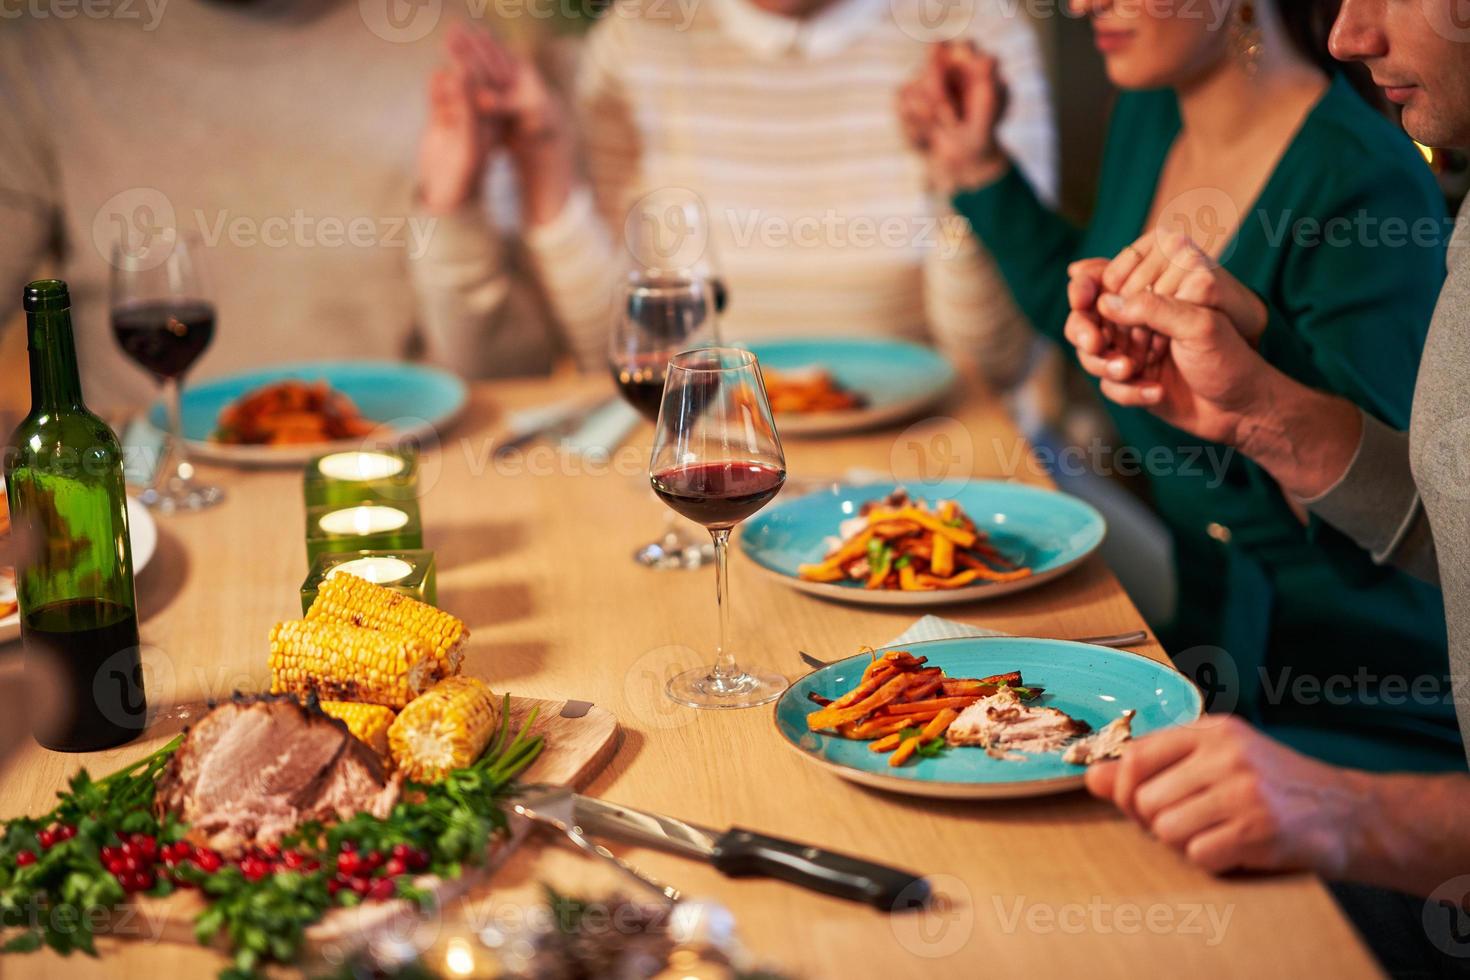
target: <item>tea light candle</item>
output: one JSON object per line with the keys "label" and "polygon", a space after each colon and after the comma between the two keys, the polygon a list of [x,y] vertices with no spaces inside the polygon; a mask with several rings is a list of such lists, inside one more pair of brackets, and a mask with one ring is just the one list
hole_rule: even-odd
{"label": "tea light candle", "polygon": [[313,460],[306,470],[304,481],[304,495],[308,507],[359,502],[366,495],[397,501],[413,499],[417,496],[418,459],[412,451],[386,450],[365,450],[333,453]]}
{"label": "tea light candle", "polygon": [[346,507],[330,504],[309,508],[306,540],[308,559],[314,562],[320,555],[329,552],[377,550],[422,549],[422,533],[417,501],[410,500],[387,502],[376,499],[367,499],[355,505]]}
{"label": "tea light candle", "polygon": [[434,553],[426,550],[373,550],[332,552],[323,553],[314,562],[301,588],[303,614],[308,611],[324,581],[338,573],[349,573],[432,605],[437,600]]}

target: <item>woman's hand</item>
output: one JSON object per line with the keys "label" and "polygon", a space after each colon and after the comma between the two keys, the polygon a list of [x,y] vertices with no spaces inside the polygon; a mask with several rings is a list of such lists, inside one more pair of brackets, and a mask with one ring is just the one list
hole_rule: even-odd
{"label": "woman's hand", "polygon": [[522,181],[529,219],[533,224],[556,215],[570,190],[573,172],[570,135],[562,108],[532,65],[510,53],[487,33],[457,25],[450,33],[447,46],[451,63],[431,77],[431,115],[419,152],[420,195],[427,209],[443,213],[456,209],[477,196],[490,155],[502,146],[510,153]]}
{"label": "woman's hand", "polygon": [[1093,795],[1112,802],[1161,841],[1185,854],[1190,861],[1214,874],[1243,869],[1278,871],[1309,870],[1328,876],[1341,876],[1349,867],[1362,832],[1366,775],[1324,764],[1284,747],[1237,718],[1213,718],[1146,736],[1126,745],[1119,760],[1092,765],[1086,773],[1086,786]]}
{"label": "woman's hand", "polygon": [[1003,175],[1011,163],[995,137],[1008,97],[995,59],[981,52],[969,41],[934,45],[925,64],[918,74],[901,88],[898,95],[898,116],[907,139],[925,158],[931,185],[937,192],[948,195],[962,189],[984,186]]}

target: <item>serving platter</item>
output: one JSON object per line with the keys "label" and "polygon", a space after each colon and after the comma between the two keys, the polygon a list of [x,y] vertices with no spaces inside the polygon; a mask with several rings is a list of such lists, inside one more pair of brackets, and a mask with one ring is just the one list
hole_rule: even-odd
{"label": "serving platter", "polygon": [[[1018,669],[1026,682],[1047,688],[1040,705],[1054,707],[1098,729],[1127,709],[1137,710],[1132,726],[1134,737],[1197,719],[1204,708],[1200,692],[1188,679],[1168,666],[1136,653],[1069,641],[1001,636],[988,636],[918,642],[879,649],[877,656],[891,650],[905,650],[928,659],[926,667],[941,667],[952,677],[983,677]],[[808,761],[852,782],[907,795],[970,800],[1034,797],[1070,791],[1082,787],[1084,767],[1064,763],[1059,752],[1029,755],[1019,760],[996,759],[977,747],[950,747],[935,758],[916,758],[900,768],[888,766],[888,756],[870,750],[869,743],[809,730],[805,718],[818,707],[807,698],[812,693],[833,699],[855,687],[872,658],[864,653],[832,664],[795,681],[774,706],[774,721],[781,741]]]}
{"label": "serving platter", "polygon": [[[510,697],[511,731],[516,731],[532,710],[540,709],[531,733],[545,737],[545,747],[532,766],[520,777],[522,782],[567,785],[582,789],[612,760],[619,743],[619,727],[612,712],[587,702]],[[408,901],[366,902],[351,908],[336,907],[306,931],[302,960],[346,957],[382,935],[402,935],[406,927],[411,932],[416,910]],[[134,899],[132,910],[144,926],[114,932],[118,937],[148,941],[153,939],[195,945],[194,921],[205,908],[196,892],[179,890],[163,898]],[[430,893],[440,908],[487,880],[525,839],[532,828],[528,821],[508,812],[510,827],[508,835],[494,842],[482,865],[467,867],[461,876],[452,880],[423,875],[414,884]],[[215,945],[224,950],[223,938]]]}
{"label": "serving platter", "polygon": [[793,373],[814,369],[826,370],[843,388],[863,396],[867,404],[860,408],[840,411],[777,414],[776,425],[781,436],[814,436],[853,433],[900,422],[918,415],[944,400],[958,381],[953,365],[936,350],[917,343],[882,338],[795,338],[752,341],[742,345],[755,353],[762,366]]}
{"label": "serving platter", "polygon": [[[142,573],[151,561],[157,547],[158,531],[150,511],[136,499],[128,498],[127,503],[129,531],[135,576]],[[0,645],[20,639],[20,618],[18,612],[5,617],[0,617]],[[0,606],[14,600],[14,595],[8,591],[6,585],[0,584]],[[4,485],[0,482],[0,494],[4,493]]]}
{"label": "serving platter", "polygon": [[[951,604],[992,598],[1034,588],[1061,576],[1085,560],[1099,548],[1106,534],[1106,520],[1091,505],[1067,494],[1028,485],[998,481],[959,481],[930,485],[908,485],[893,483],[835,483],[808,494],[778,501],[744,523],[739,534],[739,549],[763,572],[800,591],[820,597],[865,605],[916,607]],[[901,488],[930,501],[955,500],[1000,551],[1034,570],[1030,576],[1007,582],[988,581],[953,589],[908,592],[891,589],[866,589],[856,582],[829,583],[804,580],[797,575],[800,565],[820,562],[827,554],[842,522],[858,514],[863,503],[883,499]]]}
{"label": "serving platter", "polygon": [[[219,464],[246,467],[296,466],[333,451],[360,448],[367,442],[424,440],[436,437],[459,416],[468,400],[466,383],[451,373],[422,365],[372,361],[322,361],[233,374],[189,384],[183,392],[181,406],[183,430],[188,449],[195,458]],[[286,446],[228,445],[212,441],[221,410],[260,387],[286,380],[323,381],[352,400],[364,418],[386,428],[363,439]],[[156,402],[149,410],[146,421],[161,432],[167,429],[164,405]]]}

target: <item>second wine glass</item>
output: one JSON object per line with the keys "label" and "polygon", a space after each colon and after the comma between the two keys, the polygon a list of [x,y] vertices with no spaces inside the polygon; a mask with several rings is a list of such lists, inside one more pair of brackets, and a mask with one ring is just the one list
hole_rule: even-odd
{"label": "second wine glass", "polygon": [[673,677],[665,687],[672,700],[698,708],[734,708],[758,705],[775,699],[788,686],[786,678],[777,674],[754,674],[739,666],[731,645],[729,623],[728,542],[733,527],[759,510],[779,493],[786,476],[785,460],[755,355],[740,348],[701,348],[676,355],[669,361],[650,467],[650,480],[655,491],[672,510],[708,528],[714,542],[719,640],[713,665],[689,670]]}
{"label": "second wine glass", "polygon": [[224,494],[220,488],[197,481],[187,455],[181,415],[181,380],[213,340],[217,313],[208,295],[201,263],[202,243],[196,235],[178,235],[171,230],[135,247],[119,242],[114,248],[112,259],[111,316],[114,335],[123,351],[162,385],[168,422],[168,444],[165,456],[159,460],[152,485],[138,497],[145,505],[163,512],[201,510],[222,501]]}
{"label": "second wine glass", "polygon": [[[701,277],[642,270],[630,273],[617,298],[618,305],[611,335],[609,366],[623,398],[651,422],[657,420],[670,358],[682,350],[719,342],[715,324],[715,299],[709,282]],[[646,567],[666,570],[699,568],[714,559],[709,543],[670,512],[661,537],[636,549],[634,559]]]}

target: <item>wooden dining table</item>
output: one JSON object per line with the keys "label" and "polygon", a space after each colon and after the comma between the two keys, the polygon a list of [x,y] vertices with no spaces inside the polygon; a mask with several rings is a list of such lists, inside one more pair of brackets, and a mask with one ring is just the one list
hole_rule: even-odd
{"label": "wooden dining table", "polygon": [[[1057,976],[1368,976],[1380,971],[1320,880],[1306,874],[1213,877],[1085,792],[1007,801],[938,801],[863,789],[811,764],[779,739],[770,708],[699,712],[669,702],[662,687],[673,671],[710,660],[716,627],[713,571],[654,571],[634,565],[632,551],[658,531],[665,515],[645,475],[652,429],[643,425],[611,457],[583,459],[544,442],[501,461],[491,458],[512,410],[607,393],[606,381],[558,378],[476,384],[465,412],[424,457],[421,472],[425,544],[437,554],[439,604],[466,620],[473,633],[465,669],[518,696],[585,699],[614,712],[622,729],[618,752],[587,790],[593,795],[720,828],[736,825],[849,852],[928,875],[938,898],[926,912],[892,915],[769,880],[725,878],[700,862],[648,849],[611,843],[613,851],[688,895],[706,898],[733,912],[739,943],[752,960],[793,976],[863,978]],[[202,465],[202,474],[227,489],[225,503],[205,513],[158,517],[160,548],[137,585],[152,698],[185,701],[267,686],[266,636],[273,622],[300,615],[298,588],[306,572],[300,470],[238,470]],[[929,418],[907,427],[785,444],[792,486],[839,477],[856,468],[921,484],[937,478],[1001,478],[1047,486],[1049,480],[1001,406],[976,386],[966,386]],[[861,607],[808,597],[761,572],[737,551],[732,561],[733,646],[741,662],[796,678],[806,671],[797,651],[832,660],[893,639],[926,610]],[[1143,620],[1101,558],[1094,557],[1057,581],[1015,595],[934,610],[950,618],[1013,633],[1067,638],[1145,629]],[[543,886],[594,899],[616,890],[643,899],[618,873],[548,837],[534,837],[491,880],[442,912],[449,923],[523,914],[543,900]],[[225,961],[199,946],[103,939],[99,961],[44,953],[3,957],[0,974],[169,980],[212,975]],[[66,756],[18,738],[0,770],[0,818],[42,811],[79,765],[104,773],[158,745],[159,736],[109,752]],[[0,665],[11,691],[20,650],[0,647]],[[1134,650],[1165,662],[1165,652],[1151,641]]]}

